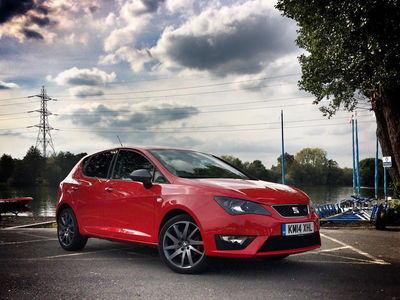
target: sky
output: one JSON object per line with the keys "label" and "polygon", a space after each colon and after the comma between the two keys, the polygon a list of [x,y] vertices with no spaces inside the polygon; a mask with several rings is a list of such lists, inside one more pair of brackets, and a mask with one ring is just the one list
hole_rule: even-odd
{"label": "sky", "polygon": [[[281,139],[280,118],[283,110],[285,151],[293,155],[307,147],[325,149],[329,158],[337,161],[341,167],[351,167],[352,163],[350,112],[340,111],[330,119],[323,116],[311,95],[298,89],[297,84],[302,75],[297,56],[306,53],[295,44],[297,25],[274,8],[275,1],[257,0],[113,0],[1,0],[0,5],[0,153],[22,159],[30,146],[35,145],[40,121],[40,98],[36,97],[44,86],[49,97],[58,101],[47,101],[49,125],[55,129],[50,131],[56,152],[89,153],[119,146],[119,139],[123,145],[153,145],[194,149],[220,155],[233,155],[245,161],[261,160],[268,168],[277,164],[277,158],[281,153]],[[358,110],[360,159],[375,156],[375,117],[368,109],[368,103],[359,103]]]}

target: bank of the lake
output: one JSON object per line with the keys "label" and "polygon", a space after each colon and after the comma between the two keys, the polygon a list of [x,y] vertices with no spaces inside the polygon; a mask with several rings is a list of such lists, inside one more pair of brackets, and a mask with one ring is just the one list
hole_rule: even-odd
{"label": "bank of the lake", "polygon": [[[50,217],[55,216],[55,210],[57,202],[58,187],[52,186],[42,186],[30,187],[12,188],[10,187],[2,186],[0,190],[0,198],[23,197],[33,197],[34,200],[29,204],[29,207],[32,211],[32,217]],[[353,191],[352,187],[346,186],[304,186],[299,188],[307,193],[310,197],[314,205],[319,204],[334,203],[347,198],[351,195]],[[361,196],[374,197],[374,189],[368,188],[361,188]],[[384,193],[380,190],[380,197]]]}

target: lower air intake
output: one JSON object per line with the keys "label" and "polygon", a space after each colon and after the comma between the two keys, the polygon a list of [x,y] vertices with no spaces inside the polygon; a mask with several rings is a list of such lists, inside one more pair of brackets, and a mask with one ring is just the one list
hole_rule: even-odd
{"label": "lower air intake", "polygon": [[269,252],[286,250],[299,249],[314,246],[321,245],[321,242],[319,232],[313,232],[315,233],[305,235],[297,236],[270,236],[267,240],[259,250],[258,252]]}

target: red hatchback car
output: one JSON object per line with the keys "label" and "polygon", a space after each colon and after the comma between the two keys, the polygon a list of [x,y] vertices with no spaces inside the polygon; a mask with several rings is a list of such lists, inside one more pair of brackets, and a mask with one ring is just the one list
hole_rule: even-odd
{"label": "red hatchback car", "polygon": [[67,250],[79,250],[84,247],[89,237],[112,239],[158,246],[161,258],[172,270],[182,273],[193,273],[201,271],[205,267],[208,256],[248,258],[257,256],[275,258],[282,258],[294,253],[307,251],[320,247],[319,222],[318,218],[311,208],[309,196],[299,190],[288,186],[259,180],[239,170],[217,157],[204,153],[188,150],[153,147],[125,147],[103,151],[87,156],[80,161],[60,185],[57,210],[58,236],[61,247]]}

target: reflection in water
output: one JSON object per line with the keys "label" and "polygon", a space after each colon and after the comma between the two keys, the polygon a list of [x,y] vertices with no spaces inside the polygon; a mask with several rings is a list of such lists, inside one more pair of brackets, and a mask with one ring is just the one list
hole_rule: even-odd
{"label": "reflection in water", "polygon": [[[350,186],[341,187],[335,186],[305,186],[299,188],[302,190],[310,197],[313,204],[319,204],[336,203],[344,199],[348,199],[353,193],[353,188]],[[375,192],[373,188],[367,188],[361,187],[360,191],[362,196],[369,197],[373,198]],[[383,199],[383,190],[379,190],[379,197]]]}
{"label": "reflection in water", "polygon": [[[25,197],[33,197],[33,201],[27,206],[32,209],[33,216],[55,216],[55,210],[57,203],[57,199],[58,187],[50,186],[41,186],[21,188],[12,188],[2,185],[0,187],[0,198]],[[352,187],[322,186],[305,186],[299,188],[308,194],[314,204],[335,203],[339,201],[350,197],[353,191]],[[361,188],[361,196],[374,197],[374,189],[368,188]],[[383,198],[383,191],[380,190],[379,196]]]}
{"label": "reflection in water", "polygon": [[33,216],[55,216],[55,211],[57,200],[58,187],[48,186],[24,187],[12,188],[5,186],[1,186],[0,193],[0,198],[28,197],[32,197],[33,199],[28,205],[29,208],[32,209]]}

